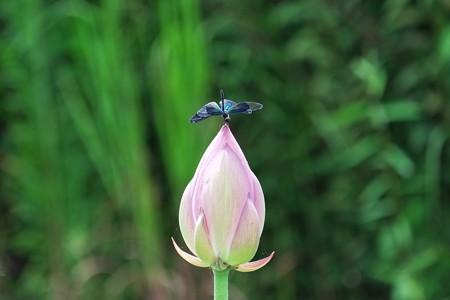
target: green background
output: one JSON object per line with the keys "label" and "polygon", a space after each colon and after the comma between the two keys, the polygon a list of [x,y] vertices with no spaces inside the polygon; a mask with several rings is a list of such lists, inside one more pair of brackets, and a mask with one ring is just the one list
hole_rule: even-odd
{"label": "green background", "polygon": [[371,1],[359,0],[248,1],[186,0],[133,1],[105,0],[3,0],[0,9],[0,299],[210,299],[212,294],[212,272],[189,265],[175,253],[169,237],[174,236],[185,249],[178,226],[178,204],[203,152],[222,124],[221,118],[212,118],[192,126],[187,120],[205,103],[218,100],[220,87],[230,100],[263,102],[264,109],[253,114],[232,116],[231,128],[266,193],[266,224],[255,260],[277,251],[272,261],[260,271],[246,274],[230,272],[230,299],[450,299],[450,140],[450,1],[412,0]]}

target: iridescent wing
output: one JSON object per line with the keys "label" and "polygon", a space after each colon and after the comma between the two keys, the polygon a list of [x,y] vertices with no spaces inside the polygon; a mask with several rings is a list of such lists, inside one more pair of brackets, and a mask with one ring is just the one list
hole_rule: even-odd
{"label": "iridescent wing", "polygon": [[252,112],[260,109],[263,108],[263,105],[259,103],[255,102],[239,102],[241,103],[237,103],[230,107],[226,111],[226,113],[233,114],[238,113],[251,114]]}
{"label": "iridescent wing", "polygon": [[222,111],[218,104],[215,102],[210,102],[205,105],[194,115],[190,118],[189,122],[192,123],[196,123],[201,121],[211,116],[222,115]]}
{"label": "iridescent wing", "polygon": [[[228,99],[224,99],[224,111],[227,112],[232,106],[236,105],[236,102],[233,101]],[[222,101],[220,101],[219,104],[220,108],[222,108]]]}

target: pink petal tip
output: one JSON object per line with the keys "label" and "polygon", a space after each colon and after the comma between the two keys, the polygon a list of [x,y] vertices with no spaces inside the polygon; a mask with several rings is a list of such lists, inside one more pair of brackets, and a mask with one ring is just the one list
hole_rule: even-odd
{"label": "pink petal tip", "polygon": [[189,263],[195,266],[202,267],[208,267],[210,266],[206,263],[202,261],[197,257],[190,254],[184,251],[178,246],[173,238],[171,238],[174,246],[178,254],[185,260]]}
{"label": "pink petal tip", "polygon": [[265,266],[272,258],[275,252],[272,252],[268,257],[252,262],[247,263],[239,265],[236,269],[237,271],[242,272],[250,272],[255,271]]}

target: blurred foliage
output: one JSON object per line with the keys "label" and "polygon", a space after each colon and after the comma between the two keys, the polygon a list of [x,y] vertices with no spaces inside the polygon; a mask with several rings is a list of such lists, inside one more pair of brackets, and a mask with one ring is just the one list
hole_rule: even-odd
{"label": "blurred foliage", "polygon": [[233,116],[232,129],[265,191],[267,215],[257,259],[275,249],[274,261],[258,272],[247,274],[231,272],[231,299],[450,299],[450,202],[450,149],[448,141],[450,129],[450,2],[446,0],[337,1],[315,0],[291,1],[217,1],[21,0],[0,2],[0,177],[0,299],[210,299],[212,291],[211,272],[188,265],[177,256],[170,242],[170,235],[180,238],[177,214],[181,195],[207,145],[221,125],[220,117],[190,126],[187,121],[203,103],[217,99],[220,87],[231,100],[263,102],[265,109],[250,116]]}

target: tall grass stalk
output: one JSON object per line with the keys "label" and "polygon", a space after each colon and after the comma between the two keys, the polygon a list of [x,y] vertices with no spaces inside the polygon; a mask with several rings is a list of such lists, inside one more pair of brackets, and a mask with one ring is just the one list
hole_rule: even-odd
{"label": "tall grass stalk", "polygon": [[[182,191],[192,174],[209,137],[213,134],[207,123],[200,127],[196,127],[188,123],[188,119],[205,103],[208,95],[206,86],[208,82],[208,61],[205,38],[200,20],[199,4],[197,0],[190,0],[176,1],[158,1],[158,10],[160,34],[152,50],[149,71],[152,77],[152,86],[158,98],[152,102],[153,114],[165,165],[168,172],[171,187],[175,196],[181,196]],[[174,197],[174,207],[178,206],[179,198]]]}

